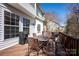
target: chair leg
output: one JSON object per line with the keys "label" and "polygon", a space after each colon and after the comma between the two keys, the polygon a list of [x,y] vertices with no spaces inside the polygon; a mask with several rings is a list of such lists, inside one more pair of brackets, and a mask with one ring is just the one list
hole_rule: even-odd
{"label": "chair leg", "polygon": [[39,55],[39,51],[37,51],[37,57]]}

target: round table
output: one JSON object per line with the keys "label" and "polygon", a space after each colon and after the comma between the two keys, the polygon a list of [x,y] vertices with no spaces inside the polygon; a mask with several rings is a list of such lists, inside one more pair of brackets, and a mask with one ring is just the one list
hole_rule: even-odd
{"label": "round table", "polygon": [[45,52],[47,48],[47,46],[48,40],[46,39],[41,35],[37,37],[38,39],[40,49],[42,49],[42,53],[46,53]]}

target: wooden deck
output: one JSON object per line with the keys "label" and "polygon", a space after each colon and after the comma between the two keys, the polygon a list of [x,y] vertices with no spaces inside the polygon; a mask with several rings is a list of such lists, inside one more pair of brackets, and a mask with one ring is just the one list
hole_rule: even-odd
{"label": "wooden deck", "polygon": [[[3,50],[0,50],[0,56],[28,56],[28,44],[22,45],[17,44],[17,45],[14,46]],[[42,50],[39,51],[39,56],[44,56],[46,55],[42,53]],[[29,55],[32,56],[37,56],[36,52],[33,52]]]}
{"label": "wooden deck", "polygon": [[0,51],[0,56],[25,56],[28,52],[28,44],[22,45],[21,45],[18,44],[14,46]]}

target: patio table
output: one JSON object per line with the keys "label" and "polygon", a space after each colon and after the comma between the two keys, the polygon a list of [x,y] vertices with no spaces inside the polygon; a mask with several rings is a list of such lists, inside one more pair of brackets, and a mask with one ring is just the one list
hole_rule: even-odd
{"label": "patio table", "polygon": [[41,35],[39,36],[37,36],[40,49],[42,49],[42,53],[45,53],[47,46],[48,40],[46,39]]}
{"label": "patio table", "polygon": [[[30,39],[34,39],[38,41],[38,46],[40,50],[41,48],[43,54],[46,49],[48,40],[46,39],[41,35],[38,36],[32,37],[27,37]],[[34,44],[36,44],[35,42]],[[33,48],[33,45],[32,46]]]}

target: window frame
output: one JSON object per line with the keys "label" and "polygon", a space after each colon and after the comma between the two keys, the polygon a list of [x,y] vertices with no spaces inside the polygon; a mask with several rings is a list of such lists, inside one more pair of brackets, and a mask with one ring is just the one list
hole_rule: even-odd
{"label": "window frame", "polygon": [[23,18],[23,31],[25,34],[29,34],[29,31],[30,27],[29,29],[30,21],[30,20],[24,17]]}
{"label": "window frame", "polygon": [[[19,18],[17,23],[18,23],[18,25],[16,25],[16,16],[17,14],[14,13],[12,12],[9,12],[10,11],[4,10],[4,41],[5,39],[14,38],[14,37],[19,37],[19,19],[20,19],[20,16],[18,15],[19,16],[18,18]],[[9,24],[7,23],[7,24],[5,23],[6,22],[6,18],[7,16],[6,16],[6,13],[10,13],[10,15],[8,16],[10,18],[10,21],[9,22],[10,22]],[[12,20],[13,19],[13,16],[11,14],[14,14],[15,15],[15,17],[14,17],[14,22],[15,24],[12,24],[13,21]],[[18,36],[16,36],[16,31],[17,29],[16,28],[18,28]],[[8,30],[5,29],[5,27],[9,27],[9,29]],[[11,35],[9,37],[6,37],[7,35]],[[5,32],[8,31],[9,33]],[[12,29],[12,28],[14,28]],[[15,29],[13,30],[13,29]],[[9,30],[9,31],[8,30]]]}

